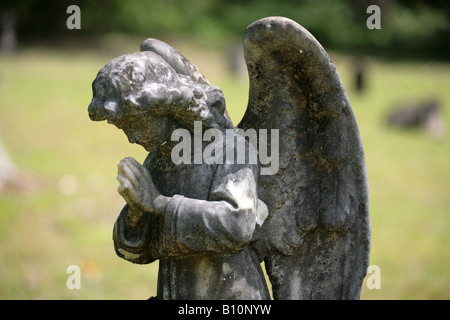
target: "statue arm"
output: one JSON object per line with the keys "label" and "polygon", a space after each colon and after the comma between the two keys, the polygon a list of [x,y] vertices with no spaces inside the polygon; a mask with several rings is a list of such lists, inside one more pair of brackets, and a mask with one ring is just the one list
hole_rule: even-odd
{"label": "statue arm", "polygon": [[114,226],[113,239],[117,255],[131,262],[142,264],[150,263],[163,256],[180,256],[206,252],[234,253],[243,250],[251,241],[256,225],[256,215],[258,202],[257,191],[257,165],[226,164],[217,166],[207,200],[200,200],[177,195],[170,197],[164,197],[162,214],[142,211],[135,207],[131,208],[128,204],[123,208]]}
{"label": "statue arm", "polygon": [[151,244],[153,230],[150,230],[154,224],[158,222],[157,216],[144,213],[140,214],[139,220],[135,219],[136,214],[131,212],[132,210],[127,203],[127,205],[125,205],[115,223],[113,233],[114,246],[117,255],[134,263],[144,264],[153,262],[157,258],[151,253],[153,252]]}
{"label": "statue arm", "polygon": [[234,253],[241,251],[248,245],[252,238],[256,224],[256,214],[258,201],[256,183],[257,171],[256,166],[244,165],[218,165],[207,200],[192,199],[177,194],[171,198],[165,211],[162,234],[161,249],[163,255],[178,256],[205,252]]}
{"label": "statue arm", "polygon": [[144,166],[138,163],[135,159],[129,157],[121,160],[118,166],[118,174],[117,178],[120,183],[118,190],[127,203],[121,212],[114,226],[113,239],[117,255],[134,263],[138,263],[143,264],[152,262],[157,259],[156,250],[162,215],[166,208],[170,198],[161,195],[157,190],[154,185],[149,172]]}

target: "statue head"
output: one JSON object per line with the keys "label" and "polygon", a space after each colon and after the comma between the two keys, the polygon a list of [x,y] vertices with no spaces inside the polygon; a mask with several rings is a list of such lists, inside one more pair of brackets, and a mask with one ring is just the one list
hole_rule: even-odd
{"label": "statue head", "polygon": [[193,131],[194,121],[202,120],[204,129],[213,128],[231,128],[232,124],[225,112],[225,101],[222,91],[217,87],[210,85],[192,64],[173,48],[166,44],[157,40],[149,39],[156,49],[152,51],[145,51],[122,55],[108,62],[99,72],[92,85],[93,97],[88,109],[90,118],[95,121],[105,120],[123,130],[131,142],[140,144],[148,151],[153,150],[170,137],[171,130],[180,127]]}

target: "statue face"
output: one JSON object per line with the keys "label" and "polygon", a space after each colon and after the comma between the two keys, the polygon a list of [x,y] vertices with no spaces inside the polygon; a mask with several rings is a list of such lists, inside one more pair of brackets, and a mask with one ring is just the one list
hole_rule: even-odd
{"label": "statue face", "polygon": [[93,85],[94,97],[89,107],[89,111],[90,117],[94,120],[106,120],[120,129],[124,131],[130,143],[136,143],[144,147],[147,151],[151,151],[156,148],[169,137],[169,120],[167,116],[159,115],[155,115],[151,109],[134,114],[125,112],[135,107],[133,99],[124,99],[131,91],[131,83],[122,77],[117,77],[100,80],[102,81],[95,81]]}
{"label": "statue face", "polygon": [[139,116],[130,116],[124,117],[121,122],[113,123],[125,133],[130,143],[136,143],[144,147],[147,151],[151,152],[160,146],[162,143],[170,138],[171,130],[170,120],[166,116],[154,115],[150,113],[146,113]]}
{"label": "statue face", "polygon": [[89,108],[89,114],[92,120],[98,121],[107,120],[113,123],[119,121],[121,117],[129,115],[137,115],[142,113],[160,108],[167,103],[168,93],[172,88],[177,88],[181,86],[180,82],[175,71],[162,58],[155,54],[150,52],[136,52],[136,53],[120,56],[108,62],[100,71],[92,85],[93,94],[93,98]]}
{"label": "statue face", "polygon": [[139,144],[149,151],[153,150],[170,137],[169,127],[171,122],[166,112],[160,112],[165,107],[163,102],[167,98],[169,85],[178,85],[178,79],[169,67],[165,61],[151,53],[138,53],[131,55],[123,56],[112,60],[100,71],[92,86],[93,92],[93,99],[88,108],[90,119],[97,121],[105,120],[123,130],[130,142]]}
{"label": "statue face", "polygon": [[93,93],[93,99],[88,109],[90,118],[95,121],[105,120],[123,130],[131,143],[138,143],[150,152],[170,138],[171,130],[178,126],[191,127],[196,119],[205,121],[205,125],[231,127],[231,123],[222,115],[225,110],[225,103],[222,92],[219,88],[203,83],[194,82],[187,76],[176,72],[169,63],[160,56],[152,52],[138,52],[118,57],[110,61],[100,71],[92,85]]}

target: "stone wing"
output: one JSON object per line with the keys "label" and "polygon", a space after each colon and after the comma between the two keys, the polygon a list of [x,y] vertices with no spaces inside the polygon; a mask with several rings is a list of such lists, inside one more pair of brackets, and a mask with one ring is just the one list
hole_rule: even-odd
{"label": "stone wing", "polygon": [[258,197],[268,205],[269,215],[262,227],[261,238],[257,246],[264,248],[266,268],[271,281],[275,299],[331,298],[359,298],[362,281],[367,271],[370,246],[370,228],[368,186],[364,154],[357,124],[350,103],[338,74],[327,53],[315,38],[304,28],[290,19],[279,17],[271,17],[255,21],[247,28],[244,39],[244,52],[250,80],[249,102],[246,112],[238,127],[242,129],[279,129],[279,141],[269,141],[279,145],[279,171],[273,175],[260,175]]}

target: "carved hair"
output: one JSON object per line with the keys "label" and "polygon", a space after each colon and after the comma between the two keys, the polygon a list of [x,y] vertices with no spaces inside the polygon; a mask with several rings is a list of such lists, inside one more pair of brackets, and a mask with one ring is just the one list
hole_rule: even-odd
{"label": "carved hair", "polygon": [[141,50],[149,50],[120,56],[110,61],[99,72],[93,84],[93,98],[89,108],[89,114],[92,120],[106,120],[117,125],[127,117],[140,116],[155,114],[170,116],[183,127],[192,130],[194,121],[202,120],[205,129],[213,127],[222,128],[232,128],[233,126],[225,111],[225,101],[222,91],[217,87],[210,85],[200,72],[185,58],[177,51],[165,43],[152,39],[148,39],[141,45]]}

